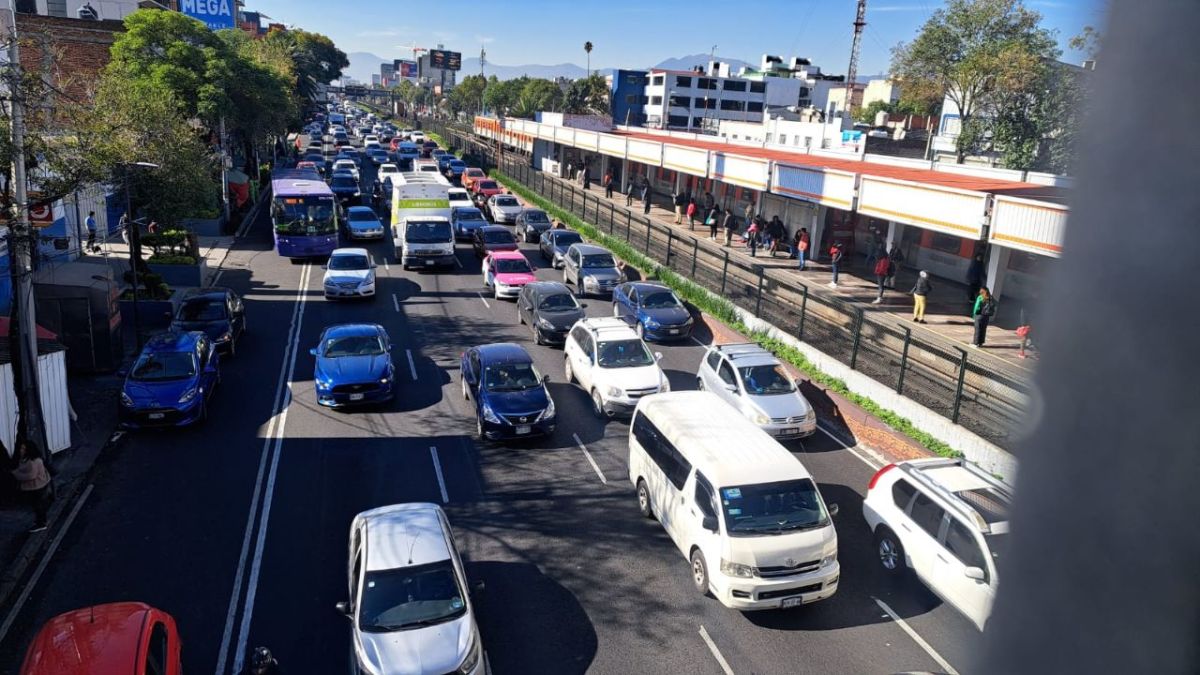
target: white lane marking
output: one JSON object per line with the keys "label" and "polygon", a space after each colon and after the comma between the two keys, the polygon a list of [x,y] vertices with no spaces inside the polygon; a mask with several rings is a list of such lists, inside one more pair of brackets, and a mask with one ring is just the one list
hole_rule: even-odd
{"label": "white lane marking", "polygon": [[[861,461],[876,471],[888,463],[871,450],[867,448],[858,446],[851,447],[844,442],[837,436],[826,429],[818,423],[817,428],[823,433],[833,440]],[[870,458],[860,453],[860,450],[869,454]]]}
{"label": "white lane marking", "polygon": [[704,348],[706,349],[710,346],[702,342],[693,336],[689,336],[689,338],[699,346]]}
{"label": "white lane marking", "polygon": [[406,353],[408,362],[409,363],[411,376],[415,382],[418,378],[414,360],[411,350],[405,349]]}
{"label": "white lane marking", "polygon": [[395,311],[398,313],[401,311],[397,295],[392,293],[392,297]]}
{"label": "white lane marking", "polygon": [[877,598],[873,598],[880,608],[892,619],[944,670],[947,675],[959,675],[957,671],[913,629],[886,604],[881,600]]}
{"label": "white lane marking", "polygon": [[463,266],[460,259],[458,259],[456,255],[455,257],[455,261],[458,268],[462,269],[464,267]]}
{"label": "white lane marking", "polygon": [[709,635],[702,624],[699,628],[699,633],[711,652],[726,675],[734,675],[734,672]]}
{"label": "white lane marking", "polygon": [[0,628],[0,643],[1,643],[21,610],[29,595],[37,584],[50,560],[56,552],[62,540],[72,524],[78,513],[94,489],[94,484],[89,484],[73,507],[41,559],[32,576],[20,593]]}
{"label": "white lane marking", "polygon": [[390,271],[390,268],[388,260],[386,256],[383,257],[383,262],[385,269],[385,271]]}
{"label": "white lane marking", "polygon": [[586,447],[581,441],[577,434],[573,434],[573,437],[578,446],[582,451],[603,484],[608,484],[607,478],[601,470],[591,454]]}
{"label": "white lane marking", "polygon": [[484,305],[490,309],[490,305],[486,299],[483,295],[482,292],[477,292],[478,295]]}
{"label": "white lane marking", "polygon": [[439,487],[443,503],[448,503],[449,500],[442,470],[439,459],[439,456],[436,447],[431,446],[430,450]]}

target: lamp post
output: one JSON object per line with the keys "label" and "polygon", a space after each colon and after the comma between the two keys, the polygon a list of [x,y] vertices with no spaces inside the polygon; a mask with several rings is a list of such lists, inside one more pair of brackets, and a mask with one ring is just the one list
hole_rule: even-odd
{"label": "lamp post", "polygon": [[133,301],[132,306],[135,337],[135,350],[139,352],[141,347],[140,316],[138,302],[139,276],[139,268],[141,261],[140,234],[140,224],[138,220],[133,218],[131,193],[132,187],[131,183],[132,169],[158,169],[159,165],[147,162],[134,162],[123,164],[126,202],[126,214],[129,239],[129,246],[133,292]]}

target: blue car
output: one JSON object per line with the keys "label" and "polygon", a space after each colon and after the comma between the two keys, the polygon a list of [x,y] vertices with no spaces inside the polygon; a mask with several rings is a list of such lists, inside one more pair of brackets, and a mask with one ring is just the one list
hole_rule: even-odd
{"label": "blue car", "polygon": [[154,336],[146,344],[126,377],[120,397],[119,418],[122,427],[130,429],[186,426],[206,419],[209,400],[219,380],[219,356],[212,342],[204,332],[197,331],[179,332],[172,331]]}
{"label": "blue car", "polygon": [[613,292],[613,314],[634,325],[639,337],[645,340],[659,341],[685,339],[690,336],[694,323],[692,315],[671,289],[658,283],[640,282],[627,282],[616,287]]}
{"label": "blue car", "polygon": [[479,209],[474,207],[453,207],[451,211],[451,224],[456,240],[471,240],[475,231],[490,224]]}
{"label": "blue car", "polygon": [[454,158],[449,161],[446,167],[443,171],[447,176],[453,180],[460,180],[462,175],[466,169],[466,163],[460,159]]}
{"label": "blue car", "polygon": [[436,151],[434,156],[437,161],[438,171],[445,174],[449,167],[450,163],[458,158],[452,154],[445,152],[445,154],[437,155]]}
{"label": "blue car", "polygon": [[389,336],[383,327],[376,324],[342,324],[327,327],[322,334],[318,346],[309,351],[315,357],[314,378],[318,403],[323,406],[338,407],[390,401],[394,396],[394,368],[390,353],[392,347]]}
{"label": "blue car", "polygon": [[335,172],[332,176],[330,182],[330,188],[339,202],[355,202],[360,199],[361,193],[358,181],[348,172]]}
{"label": "blue car", "polygon": [[460,369],[464,399],[475,401],[477,439],[483,440],[503,440],[550,434],[555,430],[556,415],[555,406],[545,384],[550,379],[539,375],[533,364],[532,359],[522,346],[512,343],[499,343],[470,348],[462,355]]}
{"label": "blue car", "polygon": [[372,208],[367,206],[351,206],[346,212],[346,222],[347,234],[350,239],[379,239],[383,237],[385,232],[384,226]]}
{"label": "blue car", "polygon": [[397,161],[402,170],[411,170],[412,161],[420,157],[420,149],[415,143],[409,142],[403,142],[399,144],[396,154]]}

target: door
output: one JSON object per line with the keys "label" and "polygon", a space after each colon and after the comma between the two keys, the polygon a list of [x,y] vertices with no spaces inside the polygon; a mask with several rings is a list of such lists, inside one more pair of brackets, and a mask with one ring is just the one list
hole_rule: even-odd
{"label": "door", "polygon": [[928,581],[931,577],[935,552],[941,549],[939,542],[945,518],[945,510],[922,491],[918,493],[910,508],[909,519],[901,519],[898,524],[903,531],[899,533],[908,556],[917,575],[933,587]]}
{"label": "door", "polygon": [[[716,493],[712,485],[702,473],[696,470],[691,481],[685,488],[686,502],[683,507],[687,513],[680,513],[680,527],[686,529],[686,544],[681,545],[681,549],[689,550],[692,544],[699,546],[710,569],[718,566],[721,552]],[[704,523],[706,518],[710,520],[710,525],[715,525],[716,530],[706,529]]]}
{"label": "door", "polygon": [[494,282],[495,268],[494,260],[493,262],[490,258],[485,264],[485,278],[484,282],[487,287],[491,288]]}
{"label": "door", "polygon": [[636,323],[638,299],[639,294],[636,288],[632,287],[627,287],[627,293],[623,295],[620,303],[621,307],[622,317],[628,322],[632,324]]}
{"label": "door", "polygon": [[[949,518],[942,544],[934,553],[932,577],[935,592],[974,622],[981,629],[986,621],[994,596],[987,564],[980,541],[972,530],[956,519]],[[975,567],[982,575],[982,579],[967,577],[966,570]]]}
{"label": "door", "polygon": [[710,391],[716,391],[720,386],[720,381],[716,374],[722,360],[720,353],[716,349],[708,352],[705,358],[704,363],[700,369],[698,377],[702,382],[702,387]]}
{"label": "door", "polygon": [[722,358],[717,371],[719,385],[716,389],[717,395],[729,402],[740,411],[742,410],[742,400],[738,393],[740,391],[736,374],[732,365],[727,359]]}
{"label": "door", "polygon": [[577,379],[584,390],[590,392],[594,384],[595,379],[594,375],[595,363],[594,353],[595,343],[593,336],[588,331],[583,331],[583,335],[580,341],[580,348],[576,353],[576,363],[572,364]]}

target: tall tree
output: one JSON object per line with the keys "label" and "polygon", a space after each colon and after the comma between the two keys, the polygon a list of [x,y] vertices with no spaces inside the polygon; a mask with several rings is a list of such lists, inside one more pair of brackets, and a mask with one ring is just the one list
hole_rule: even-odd
{"label": "tall tree", "polygon": [[538,78],[528,80],[521,93],[521,99],[527,99],[534,112],[541,111],[559,111],[562,107],[564,93],[558,84],[550,80]]}
{"label": "tall tree", "polygon": [[584,45],[584,49],[586,54],[587,64],[587,75],[590,76],[591,75],[590,60],[590,55],[593,49],[593,45],[590,41],[586,41]]}
{"label": "tall tree", "polygon": [[1082,125],[1082,115],[1089,89],[1091,72],[1065,64],[1056,64],[1046,69],[1037,87],[1025,94],[1009,97],[1000,107],[991,125],[991,140],[1007,168],[1058,173],[1070,173],[1075,152],[1077,135]]}
{"label": "tall tree", "polygon": [[1048,62],[1058,56],[1053,34],[1040,27],[1041,15],[1026,8],[1020,0],[947,0],[946,6],[934,12],[912,43],[902,43],[893,49],[892,75],[901,80],[906,99],[936,106],[946,97],[958,108],[963,131],[957,150],[957,161],[961,164],[970,150],[974,117],[993,115],[1007,97],[1024,93],[1037,88]]}
{"label": "tall tree", "polygon": [[610,93],[605,78],[595,74],[588,77],[578,79],[572,82],[564,95],[563,106],[565,112],[579,114],[605,115],[610,114]]}

